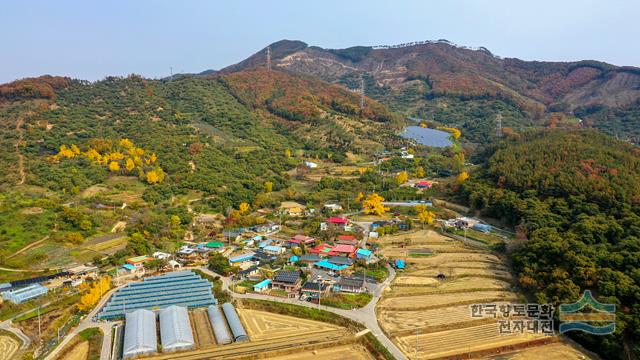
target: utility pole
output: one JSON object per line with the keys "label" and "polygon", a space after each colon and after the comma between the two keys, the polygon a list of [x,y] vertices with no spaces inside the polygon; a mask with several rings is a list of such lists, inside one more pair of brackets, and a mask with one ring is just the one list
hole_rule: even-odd
{"label": "utility pole", "polygon": [[267,48],[266,60],[267,62],[267,70],[270,71],[271,71],[271,50],[269,45]]}
{"label": "utility pole", "polygon": [[496,115],[496,136],[499,138],[503,136],[502,127],[502,116],[500,112]]}
{"label": "utility pole", "polygon": [[174,80],[173,79],[173,69],[174,68],[170,67],[170,81]]}
{"label": "utility pole", "polygon": [[37,309],[38,319],[38,334],[40,342],[42,342],[41,335],[41,322],[40,311],[40,307],[39,305]]}

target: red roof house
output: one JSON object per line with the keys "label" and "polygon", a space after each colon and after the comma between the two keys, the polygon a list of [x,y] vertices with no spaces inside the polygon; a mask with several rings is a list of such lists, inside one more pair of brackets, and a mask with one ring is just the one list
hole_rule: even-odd
{"label": "red roof house", "polygon": [[348,219],[339,217],[331,217],[326,221],[329,223],[339,225],[347,225],[349,221]]}
{"label": "red roof house", "polygon": [[416,184],[416,187],[421,188],[431,188],[432,186],[432,184],[430,182],[426,181],[421,181]]}
{"label": "red roof house", "polygon": [[338,244],[331,248],[331,252],[335,253],[339,255],[346,255],[350,257],[354,257],[356,250],[357,250],[355,246],[342,244]]}
{"label": "red roof house", "polygon": [[336,240],[336,244],[355,245],[359,244],[358,243],[358,241],[355,236],[351,235],[339,235]]}
{"label": "red roof house", "polygon": [[302,243],[307,244],[314,243],[315,239],[311,237],[302,234],[298,234],[289,239],[289,243],[298,244]]}
{"label": "red roof house", "polygon": [[319,255],[334,256],[338,253],[333,252],[332,250],[332,246],[325,243],[323,243],[313,248],[308,250],[309,253],[317,254]]}

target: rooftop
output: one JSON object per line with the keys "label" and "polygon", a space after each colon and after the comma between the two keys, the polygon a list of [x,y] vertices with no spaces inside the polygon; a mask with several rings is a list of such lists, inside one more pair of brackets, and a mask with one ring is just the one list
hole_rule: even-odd
{"label": "rooftop", "polygon": [[274,281],[293,284],[297,282],[298,281],[300,277],[300,273],[297,271],[280,271],[275,274]]}

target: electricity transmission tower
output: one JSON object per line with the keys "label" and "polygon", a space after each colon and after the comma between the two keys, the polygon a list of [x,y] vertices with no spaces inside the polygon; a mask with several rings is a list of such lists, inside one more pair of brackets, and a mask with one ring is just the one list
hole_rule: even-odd
{"label": "electricity transmission tower", "polygon": [[364,75],[362,75],[360,80],[360,91],[359,89],[360,95],[360,108],[361,110],[364,109],[365,101],[365,94],[364,79]]}
{"label": "electricity transmission tower", "polygon": [[269,45],[267,48],[266,60],[267,62],[267,70],[270,71],[271,69],[271,50]]}
{"label": "electricity transmission tower", "polygon": [[503,136],[502,127],[502,117],[501,113],[498,113],[496,117],[496,135],[497,137],[501,137]]}

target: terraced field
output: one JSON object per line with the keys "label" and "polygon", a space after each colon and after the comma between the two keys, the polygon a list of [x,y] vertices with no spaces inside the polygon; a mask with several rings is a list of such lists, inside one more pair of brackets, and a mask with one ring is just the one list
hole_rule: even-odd
{"label": "terraced field", "polygon": [[[427,359],[479,357],[487,353],[492,354],[539,345],[558,340],[538,334],[524,333],[506,335],[500,333],[498,321],[492,318],[475,318],[471,316],[470,305],[480,303],[518,303],[519,297],[512,287],[513,277],[501,258],[487,251],[468,248],[462,243],[429,230],[384,237],[378,240],[382,254],[392,259],[405,259],[407,266],[405,270],[398,272],[390,290],[386,292],[376,308],[379,322],[383,329],[409,359]],[[434,255],[414,257],[409,254],[418,250],[431,250]]]}

